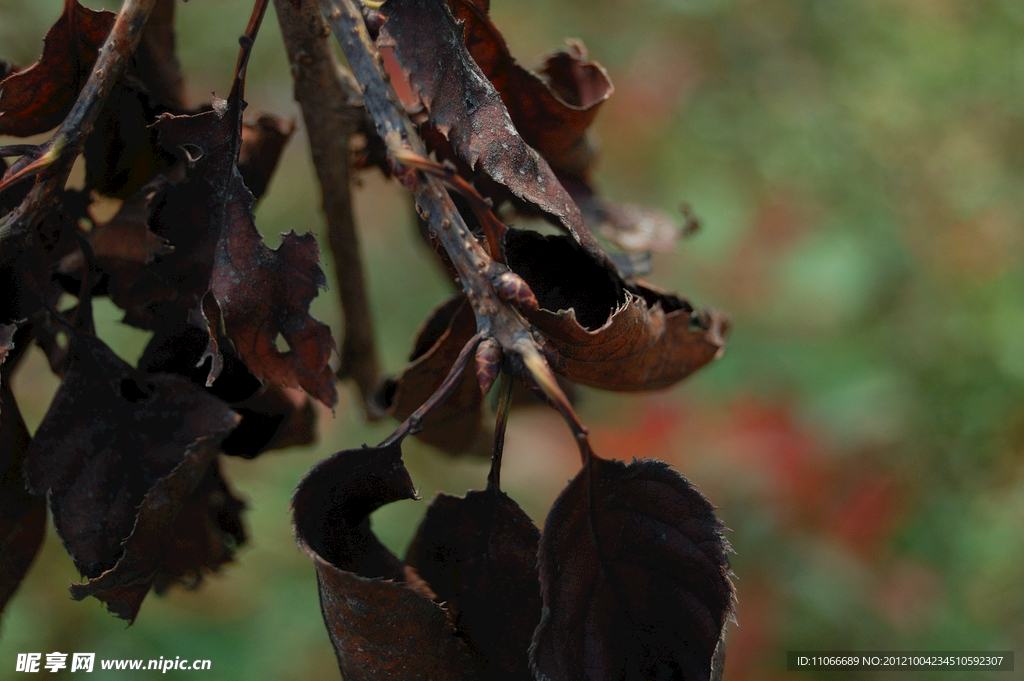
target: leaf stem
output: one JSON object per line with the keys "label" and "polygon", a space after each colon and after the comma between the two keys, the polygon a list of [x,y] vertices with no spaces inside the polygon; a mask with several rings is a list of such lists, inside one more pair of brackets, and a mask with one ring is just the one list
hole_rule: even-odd
{"label": "leaf stem", "polygon": [[487,480],[487,489],[495,492],[500,491],[500,473],[506,429],[511,406],[513,387],[513,376],[507,372],[503,371],[501,377],[502,382],[497,409],[491,465]]}
{"label": "leaf stem", "polygon": [[386,447],[404,439],[408,435],[415,434],[421,430],[423,420],[448,398],[461,381],[462,375],[482,338],[479,332],[467,342],[454,362],[445,379],[424,403],[405,419],[392,434],[381,443],[379,447]]}

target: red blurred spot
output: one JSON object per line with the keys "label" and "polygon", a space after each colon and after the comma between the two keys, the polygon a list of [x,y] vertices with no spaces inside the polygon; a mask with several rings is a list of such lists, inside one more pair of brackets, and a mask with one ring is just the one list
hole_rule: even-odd
{"label": "red blurred spot", "polygon": [[877,557],[885,540],[896,525],[896,511],[898,504],[898,490],[894,482],[886,476],[879,476],[863,480],[856,485],[853,490],[835,509],[834,532],[855,550],[867,557]]}
{"label": "red blurred spot", "polygon": [[673,404],[649,400],[641,406],[642,411],[639,416],[621,427],[608,427],[596,426],[591,428],[591,440],[596,451],[603,456],[629,461],[633,458],[657,458],[671,461],[673,457],[671,451],[675,443],[675,439],[680,436],[682,417],[679,407]]}
{"label": "red blurred spot", "polygon": [[832,484],[832,477],[824,465],[821,454],[825,448],[822,442],[796,424],[789,409],[779,405],[768,405],[745,399],[734,404],[730,416],[730,433],[723,440],[726,450],[741,466],[759,470],[775,502],[782,508],[788,508],[793,515],[809,519],[814,519],[827,504]]}

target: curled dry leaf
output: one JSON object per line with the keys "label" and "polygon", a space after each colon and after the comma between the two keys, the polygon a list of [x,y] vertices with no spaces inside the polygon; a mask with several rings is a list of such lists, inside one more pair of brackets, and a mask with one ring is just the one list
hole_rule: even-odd
{"label": "curled dry leaf", "polygon": [[461,28],[456,24],[445,0],[391,0],[381,9],[388,18],[380,33],[379,45],[393,48],[395,58],[409,78],[414,91],[427,109],[431,126],[448,140],[457,156],[471,168],[481,170],[491,180],[505,187],[515,196],[551,216],[579,243],[596,258],[603,259],[605,254],[588,230],[579,209],[559,182],[548,163],[522,139],[498,93],[466,49]]}
{"label": "curled dry leaf", "polygon": [[586,50],[581,41],[570,41],[567,48],[548,57],[536,73],[525,69],[512,57],[502,36],[488,16],[490,2],[486,0],[449,0],[448,5],[455,19],[464,23],[464,42],[471,56],[498,92],[515,126],[527,144],[538,151],[557,172],[583,177],[587,174],[596,152],[586,133],[601,105],[615,91],[607,73],[599,64],[588,60]]}
{"label": "curled dry leaf", "polygon": [[[0,480],[0,613],[27,572],[44,540],[46,516],[44,497],[31,495],[26,489],[22,469],[23,460],[30,441],[29,434],[9,386],[7,370],[0,372],[0,470],[4,476]],[[13,345],[13,339],[17,326],[0,323],[0,365],[4,362]]]}
{"label": "curled dry leaf", "polygon": [[[240,419],[222,402],[182,378],[169,375],[147,375],[127,365],[94,336],[70,329],[69,363],[59,389],[26,454],[24,468],[31,491],[48,496],[56,530],[80,572],[90,580],[71,589],[75,599],[93,595],[105,602],[114,614],[133,621],[151,584],[172,565],[187,559],[169,555],[172,536],[180,534],[179,515],[207,473],[217,453],[217,445]],[[215,566],[194,564],[195,571]]]}
{"label": "curled dry leaf", "polygon": [[439,601],[445,602],[452,614],[458,635],[466,641],[470,651],[487,678],[511,681],[532,679],[528,664],[528,648],[541,614],[541,601],[536,562],[540,533],[516,502],[499,490],[471,491],[463,498],[441,494],[433,500],[408,551],[406,560],[430,586]]}
{"label": "curled dry leaf", "polygon": [[592,259],[569,239],[510,229],[505,235],[504,246],[507,265],[530,285],[540,304],[540,310],[522,310],[529,321],[546,334],[566,363],[562,373],[573,381],[604,389],[626,391],[663,388],[679,381],[717,357],[724,348],[728,320],[716,311],[696,311],[687,301],[638,280],[623,281],[613,269]]}
{"label": "curled dry leaf", "polygon": [[539,560],[544,608],[529,657],[537,678],[553,680],[670,679],[692,681],[707,680],[721,664],[721,637],[735,606],[727,555],[730,549],[709,501],[663,462],[642,459],[629,464],[601,459],[587,452],[588,462],[555,502],[546,521]]}
{"label": "curled dry leaf", "polygon": [[294,526],[298,541],[313,559],[318,579],[322,613],[344,677],[356,681],[461,681],[473,677],[472,664],[444,609],[431,600],[429,591],[379,542],[370,529],[369,514],[384,504],[417,496],[401,459],[400,442],[387,446],[341,451],[316,465],[301,482],[293,498]]}
{"label": "curled dry leaf", "polygon": [[[398,378],[386,380],[378,392],[377,400],[381,408],[399,420],[403,420],[411,414],[441,385],[462,349],[476,332],[476,318],[464,295],[459,294],[450,298],[435,309],[419,332],[410,356],[410,363]],[[456,390],[423,421],[421,431],[416,435],[418,439],[450,453],[464,452],[478,441],[481,428],[482,393],[476,375],[475,367],[471,364],[466,369]]]}
{"label": "curled dry leaf", "polygon": [[13,135],[22,137],[44,132],[59,125],[70,110],[78,94],[88,77],[100,47],[113,26],[115,15],[111,12],[91,10],[80,5],[77,0],[65,0],[63,14],[46,34],[43,51],[40,60],[23,70],[13,72],[0,82],[0,134]]}

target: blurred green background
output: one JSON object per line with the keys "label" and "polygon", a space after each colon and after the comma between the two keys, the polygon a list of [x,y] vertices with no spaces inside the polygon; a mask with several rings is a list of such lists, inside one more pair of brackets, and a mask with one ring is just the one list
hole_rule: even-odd
{"label": "blurred green background", "polygon": [[[1015,0],[492,0],[492,13],[520,62],[535,64],[566,37],[582,38],[617,86],[595,125],[603,150],[596,181],[607,196],[672,210],[690,201],[704,228],[672,253],[655,255],[654,282],[729,313],[735,323],[725,357],[678,387],[653,395],[614,395],[583,390],[581,409],[600,455],[622,459],[648,455],[670,461],[720,507],[735,551],[739,626],[729,630],[726,679],[847,678],[837,673],[785,672],[786,650],[1024,650],[1024,3]],[[381,440],[389,425],[364,425],[348,385],[335,415],[323,413],[320,445],[227,464],[227,474],[248,503],[251,540],[231,566],[196,590],[149,597],[136,624],[128,629],[93,600],[74,604],[65,588],[79,577],[53,533],[3,618],[0,640],[0,678],[12,675],[17,652],[96,652],[100,658],[211,658],[211,679],[337,679],[337,668],[319,612],[313,566],[292,542],[287,505],[292,488],[312,463],[338,449]],[[401,368],[417,327],[448,289],[430,257],[414,238],[408,197],[375,174],[365,174],[356,199],[382,353],[391,372]],[[571,437],[554,412],[533,409],[512,414],[502,483],[538,522],[579,463]],[[178,6],[179,48],[193,104],[227,92],[250,1],[195,0]],[[289,229],[322,232],[317,190],[301,126],[256,216],[271,245]],[[250,110],[296,116],[283,49],[272,10],[256,43],[247,90]],[[60,13],[60,0],[0,0],[0,57],[24,65],[36,59],[43,34]],[[483,486],[487,463],[452,459],[412,442],[405,458],[423,497]],[[31,429],[39,423],[57,384],[36,352],[15,377],[14,388]],[[403,552],[426,502],[403,502],[378,512],[374,528],[393,549]],[[147,335],[120,325],[118,310],[100,305],[100,334],[129,362],[137,359]],[[337,330],[340,316],[332,291],[315,300],[314,313]],[[876,678],[973,679],[968,672],[884,672]]]}

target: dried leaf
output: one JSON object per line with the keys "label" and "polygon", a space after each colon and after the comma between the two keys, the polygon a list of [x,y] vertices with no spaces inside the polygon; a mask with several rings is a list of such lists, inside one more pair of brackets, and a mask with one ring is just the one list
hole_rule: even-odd
{"label": "dried leaf", "polygon": [[[151,222],[152,230],[175,245],[175,253],[154,263],[153,270],[163,281],[174,282],[179,294],[175,315],[153,309],[160,316],[183,318],[202,328],[213,328],[202,302],[207,293],[211,293],[223,317],[225,328],[240,357],[256,376],[287,387],[301,387],[329,407],[337,402],[333,373],[327,363],[335,346],[328,327],[308,315],[309,304],[320,288],[326,288],[326,279],[319,265],[319,250],[312,235],[285,234],[277,251],[267,248],[255,226],[252,209],[255,200],[244,184],[235,162],[241,145],[241,110],[245,105],[235,93],[229,101],[219,100],[211,111],[189,116],[163,116],[157,124],[163,144],[177,149],[188,168],[184,182],[169,187]],[[206,354],[216,357],[218,352],[212,332]],[[282,353],[276,346],[278,335],[286,341],[290,349]],[[216,379],[218,365],[214,364],[209,381]]]}
{"label": "dried leaf", "polygon": [[[9,372],[5,369],[0,375],[0,469],[4,472],[0,483],[0,613],[14,593],[31,565],[45,537],[46,511],[44,497],[34,496],[26,491],[22,468],[23,458],[31,440],[9,386]],[[16,325],[0,324],[0,365],[11,351]]]}
{"label": "dried leaf", "polygon": [[[334,375],[328,363],[336,347],[329,328],[307,314],[309,305],[320,288],[326,289],[326,279],[319,265],[319,249],[313,234],[297,235],[294,231],[284,235],[280,247],[273,252],[266,247],[251,221],[251,213],[246,210],[244,218],[237,205],[230,236],[219,242],[210,290],[223,313],[225,330],[244,362],[257,377],[291,388],[301,387],[330,408],[337,403]],[[276,348],[276,339],[279,335],[286,341],[290,349],[283,353]]]}
{"label": "dried leaf", "polygon": [[266,451],[313,444],[317,439],[318,410],[308,396],[300,391],[268,383],[249,399],[231,406],[242,418],[241,424],[220,444],[224,454],[252,458]]}
{"label": "dried leaf", "polygon": [[389,19],[380,32],[379,45],[393,48],[395,58],[408,75],[414,91],[427,109],[431,126],[448,140],[456,153],[470,168],[482,170],[490,179],[506,187],[515,196],[554,218],[580,244],[597,259],[604,259],[604,253],[586,227],[579,209],[557,179],[548,163],[522,140],[497,92],[465,48],[462,31],[456,24],[444,0],[390,0],[382,9]]}
{"label": "dried leaf", "polygon": [[297,539],[313,560],[317,573],[322,613],[344,677],[353,681],[462,680],[469,678],[472,666],[443,608],[430,600],[414,582],[401,583],[410,575],[399,560],[380,543],[370,529],[369,514],[386,503],[416,497],[410,477],[401,460],[400,443],[387,446],[341,451],[316,465],[301,482],[293,498],[294,524]]}
{"label": "dried leaf", "polygon": [[69,363],[61,385],[29,448],[24,465],[31,491],[48,496],[56,530],[80,572],[91,580],[71,590],[76,599],[93,594],[121,618],[133,620],[147,591],[168,560],[167,550],[180,512],[208,471],[220,441],[240,420],[224,403],[176,375],[145,375],[123,362],[98,339],[86,333],[70,330]]}
{"label": "dried leaf", "polygon": [[465,640],[487,679],[532,679],[528,664],[528,649],[541,614],[541,601],[536,562],[540,533],[519,506],[502,491],[471,491],[463,498],[441,494],[433,500],[408,551],[407,560],[453,614],[458,635]]}
{"label": "dried leaf", "polygon": [[[171,301],[177,296],[175,289],[152,273],[147,266],[157,258],[168,255],[174,251],[174,247],[164,238],[152,232],[147,223],[170,180],[160,174],[123,203],[117,213],[105,223],[96,225],[86,236],[92,255],[92,265],[100,276],[92,294],[106,293],[112,301],[126,312],[124,322],[146,328],[154,324],[147,307],[155,301]],[[77,293],[81,283],[81,273],[85,263],[84,253],[79,249],[62,258],[58,266],[58,276],[69,279],[66,288]]]}
{"label": "dried leaf", "polygon": [[[305,393],[271,384],[261,385],[231,349],[228,341],[220,336],[218,344],[223,350],[224,368],[214,383],[205,389],[212,394],[228,403],[243,419],[221,444],[221,451],[228,455],[252,458],[268,450],[310,444],[316,440],[318,411]],[[198,385],[205,386],[207,371],[200,361],[208,340],[206,333],[195,327],[187,326],[172,333],[164,329],[153,336],[138,365],[147,372],[169,372],[188,378]]]}
{"label": "dried leaf", "polygon": [[127,198],[136,192],[156,174],[166,171],[175,161],[174,155],[160,148],[157,139],[157,131],[151,126],[166,109],[154,103],[143,84],[129,74],[124,74],[114,86],[92,132],[87,137],[83,152],[85,159],[85,187],[108,196]]}
{"label": "dried leaf", "polygon": [[295,128],[294,119],[285,120],[269,114],[261,114],[254,123],[243,123],[242,134],[242,142],[238,159],[238,168],[245,184],[257,201],[264,194],[279,161],[284,148]]}
{"label": "dried leaf", "polygon": [[557,172],[585,178],[593,161],[595,151],[586,133],[601,105],[614,91],[607,73],[600,65],[587,59],[586,50],[581,41],[569,41],[568,48],[550,55],[535,73],[525,69],[512,57],[503,38],[488,16],[489,3],[482,0],[449,0],[448,5],[456,21],[464,22],[464,42],[474,60],[499,93],[513,123],[527,144],[538,151]]}
{"label": "dried leaf", "polygon": [[217,570],[220,566],[233,560],[234,550],[248,539],[240,516],[246,504],[237,498],[221,474],[219,460],[214,459],[203,478],[177,516],[164,553],[164,558],[154,582],[154,588],[159,595],[175,584],[182,584],[189,588],[198,586],[204,573],[209,569]]}
{"label": "dried leaf", "polygon": [[65,118],[89,75],[99,49],[113,26],[115,15],[111,12],[91,10],[82,6],[75,0],[65,0],[64,12],[46,34],[42,55],[38,61],[25,69],[13,73],[0,82],[0,133],[22,137],[44,132],[57,126]]}
{"label": "dried leaf", "polygon": [[710,502],[663,462],[642,459],[629,464],[589,456],[589,462],[557,499],[547,518],[539,556],[544,611],[529,657],[538,679],[674,679],[691,681],[711,679],[713,666],[720,666],[720,643],[727,620],[733,616],[734,598],[727,557],[730,550]]}
{"label": "dried leaf", "polygon": [[169,110],[183,111],[186,107],[184,80],[176,54],[175,45],[174,19],[176,0],[158,0],[147,22],[135,55],[135,65],[139,79],[145,84],[155,103]]}
{"label": "dried leaf", "polygon": [[175,249],[168,240],[153,233],[147,225],[153,210],[154,199],[165,189],[168,182],[165,176],[158,176],[122,205],[115,216],[105,223],[98,225],[88,234],[87,239],[95,257],[101,265],[110,261],[125,261],[141,264],[149,264],[157,257],[169,255]]}
{"label": "dried leaf", "polygon": [[0,324],[0,367],[6,362],[7,358],[14,346],[14,336],[18,328],[18,324]]}
{"label": "dried leaf", "polygon": [[[410,362],[399,378],[386,380],[377,396],[381,408],[401,421],[414,411],[441,385],[462,349],[476,332],[476,320],[471,307],[463,294],[457,294],[444,302],[434,310],[418,334],[410,358]],[[423,421],[423,430],[417,434],[417,439],[450,453],[463,453],[478,441],[481,425],[482,396],[473,365],[469,365],[453,394]]]}
{"label": "dried leaf", "polygon": [[610,268],[593,260],[566,237],[550,236],[510,229],[506,234],[504,245],[507,265],[530,285],[540,304],[539,310],[523,310],[524,315],[546,335],[565,361],[564,375],[574,381],[599,388],[624,391],[664,388],[679,381],[721,354],[729,320],[713,310],[697,311],[687,301],[639,280],[624,281]]}

